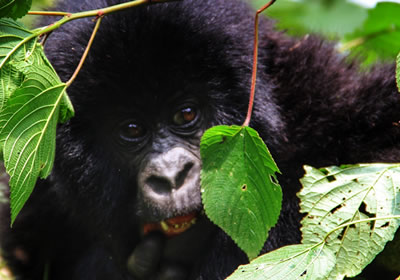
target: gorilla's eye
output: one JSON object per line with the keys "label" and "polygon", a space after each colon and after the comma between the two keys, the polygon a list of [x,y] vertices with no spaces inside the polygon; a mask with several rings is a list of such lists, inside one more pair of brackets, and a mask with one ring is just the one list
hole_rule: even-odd
{"label": "gorilla's eye", "polygon": [[173,122],[175,125],[179,125],[179,126],[187,124],[195,120],[197,115],[197,113],[196,109],[191,107],[186,107],[188,108],[184,108],[175,113],[173,117]]}
{"label": "gorilla's eye", "polygon": [[132,142],[133,141],[137,141],[137,140],[145,135],[145,128],[139,124],[132,122],[129,122],[122,124],[120,128],[119,133],[120,136],[123,140]]}

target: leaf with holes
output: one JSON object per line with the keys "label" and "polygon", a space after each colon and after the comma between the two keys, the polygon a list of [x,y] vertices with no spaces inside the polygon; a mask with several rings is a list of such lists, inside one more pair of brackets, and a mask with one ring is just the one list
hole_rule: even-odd
{"label": "leaf with holes", "polygon": [[279,171],[267,148],[255,130],[247,127],[229,126],[216,126],[206,131],[202,138],[200,147],[203,164],[201,175],[202,196],[205,212],[209,218],[226,232],[251,259],[258,255],[268,235],[270,228],[275,225],[279,216],[282,199],[281,189],[276,180],[275,173]]}
{"label": "leaf with holes", "polygon": [[226,280],[271,280],[308,279],[312,280],[327,279],[327,276],[333,268],[335,264],[335,255],[321,243],[320,245],[304,244],[292,245],[284,247],[261,256],[252,261],[250,264],[238,266],[238,269]]}
{"label": "leaf with holes", "polygon": [[306,166],[306,175],[300,180],[304,187],[299,194],[301,211],[307,214],[302,221],[303,244],[314,244],[325,240],[328,248],[335,253],[337,259],[335,268],[330,275],[330,279],[341,279],[345,276],[352,277],[360,273],[365,266],[372,261],[377,254],[382,250],[387,242],[392,240],[399,225],[399,219],[384,218],[400,214],[400,165],[392,164],[365,164],[351,166],[333,167],[318,169]]}
{"label": "leaf with holes", "polygon": [[7,17],[15,19],[20,18],[27,14],[27,13],[31,7],[32,3],[32,0],[0,0],[0,17]]}

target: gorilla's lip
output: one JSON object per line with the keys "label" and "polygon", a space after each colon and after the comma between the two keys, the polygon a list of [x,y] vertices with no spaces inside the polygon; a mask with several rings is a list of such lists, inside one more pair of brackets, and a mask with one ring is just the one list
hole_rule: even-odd
{"label": "gorilla's lip", "polygon": [[193,212],[188,214],[180,216],[176,216],[156,223],[148,223],[143,225],[143,234],[145,235],[153,231],[159,231],[163,232],[166,236],[171,237],[181,234],[189,229],[192,225],[196,224],[198,212]]}

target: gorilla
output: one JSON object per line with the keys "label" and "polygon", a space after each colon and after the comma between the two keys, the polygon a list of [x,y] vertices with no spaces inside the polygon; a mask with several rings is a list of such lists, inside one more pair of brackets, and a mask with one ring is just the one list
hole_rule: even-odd
{"label": "gorilla", "polygon": [[[200,138],[206,129],[219,124],[242,124],[247,110],[251,78],[254,11],[239,0],[183,0],[167,3],[142,6],[104,17],[84,67],[68,91],[77,115],[58,128],[55,166],[49,178],[38,182],[31,197],[10,229],[9,204],[1,208],[0,240],[3,257],[17,279],[86,279],[141,280],[145,279],[206,280],[223,279],[231,274],[237,266],[248,262],[247,257],[224,232],[209,221],[202,210],[199,175],[201,167],[199,152]],[[284,195],[281,215],[277,224],[271,231],[262,252],[267,252],[282,246],[300,242],[300,215],[296,194],[299,190],[304,164],[318,167],[363,162],[398,162],[400,157],[400,97],[396,88],[393,65],[381,65],[361,73],[358,62],[336,52],[333,44],[312,36],[293,38],[275,30],[272,20],[261,19],[260,26],[259,62],[254,111],[250,125],[257,130],[268,146],[282,173],[279,178]],[[94,23],[90,18],[69,23],[52,34],[46,42],[45,51],[63,81],[68,80],[76,67],[90,37]],[[100,8],[117,4],[124,0],[66,0],[53,9],[71,12]]]}

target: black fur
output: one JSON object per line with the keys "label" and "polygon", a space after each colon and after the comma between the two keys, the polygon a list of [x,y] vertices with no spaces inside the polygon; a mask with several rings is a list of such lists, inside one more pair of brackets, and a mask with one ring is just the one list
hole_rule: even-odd
{"label": "black fur", "polygon": [[[38,183],[32,196],[16,221],[13,229],[9,229],[9,209],[5,207],[2,214],[1,241],[4,256],[18,279],[42,279],[45,268],[49,267],[50,279],[133,279],[126,270],[126,260],[139,241],[137,213],[133,207],[137,170],[133,169],[135,158],[125,159],[126,155],[116,152],[108,141],[110,130],[107,126],[108,114],[138,103],[155,119],[170,96],[180,91],[197,96],[206,106],[205,127],[220,124],[242,124],[247,109],[252,61],[253,19],[255,13],[244,4],[235,0],[184,0],[177,2],[140,7],[105,17],[88,58],[77,79],[68,90],[76,111],[76,117],[59,127],[55,167],[49,179]],[[363,162],[398,162],[400,157],[399,140],[400,100],[395,84],[393,66],[378,66],[367,73],[361,73],[357,64],[336,53],[332,45],[312,36],[296,39],[275,31],[272,21],[262,20],[260,30],[259,65],[255,108],[251,124],[266,142],[283,174],[279,179],[284,193],[282,212],[278,225],[272,229],[263,251],[269,251],[287,244],[300,243],[298,201],[295,194],[300,188],[298,180],[303,174],[302,165],[324,166]],[[52,34],[47,43],[46,52],[64,82],[68,80],[78,63],[94,24],[89,20],[80,20],[69,24]],[[240,264],[247,262],[246,257],[222,231],[216,229],[209,241],[207,250],[191,267],[190,279],[224,279]],[[58,9],[72,12],[103,7],[120,2],[116,0],[69,0]],[[198,138],[189,145],[198,146]]]}

